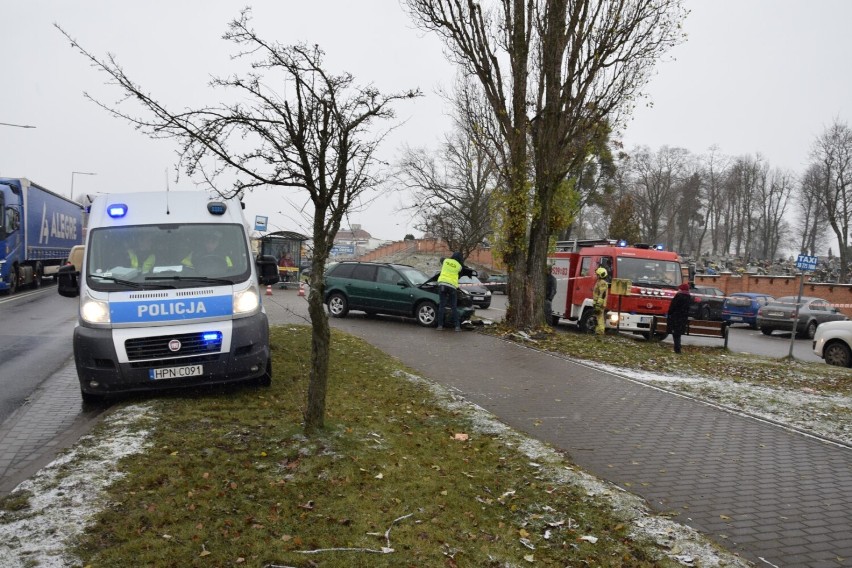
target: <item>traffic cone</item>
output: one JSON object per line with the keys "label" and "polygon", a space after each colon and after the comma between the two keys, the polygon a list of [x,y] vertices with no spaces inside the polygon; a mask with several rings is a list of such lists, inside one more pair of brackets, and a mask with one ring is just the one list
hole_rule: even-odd
{"label": "traffic cone", "polygon": [[272,294],[272,289],[271,285],[267,285],[266,291],[266,295],[269,296],[273,295]]}
{"label": "traffic cone", "polygon": [[304,282],[300,282],[299,287],[298,296],[304,297],[305,295],[304,286],[305,286]]}

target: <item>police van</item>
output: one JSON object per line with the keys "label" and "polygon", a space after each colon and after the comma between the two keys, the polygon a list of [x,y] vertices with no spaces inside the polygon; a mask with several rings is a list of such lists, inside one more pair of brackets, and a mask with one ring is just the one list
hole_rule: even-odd
{"label": "police van", "polygon": [[101,195],[94,198],[89,210],[87,235],[82,265],[78,272],[73,265],[65,267],[59,272],[59,293],[64,296],[79,296],[79,315],[73,338],[74,356],[83,399],[90,402],[112,394],[253,380],[269,386],[272,372],[267,317],[261,301],[260,286],[279,281],[275,258],[252,258],[248,229],[240,201],[211,198],[204,192],[154,192]]}

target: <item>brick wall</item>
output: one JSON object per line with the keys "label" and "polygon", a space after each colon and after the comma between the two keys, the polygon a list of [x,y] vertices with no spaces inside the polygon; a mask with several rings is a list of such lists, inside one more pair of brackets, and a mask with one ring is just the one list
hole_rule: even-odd
{"label": "brick wall", "polygon": [[[764,293],[775,297],[799,295],[800,276],[743,275],[736,275],[728,273],[717,275],[695,274],[695,285],[702,285],[713,286],[720,289],[727,295],[738,292],[747,292]],[[840,309],[844,314],[852,318],[852,285],[831,283],[809,283],[806,275],[802,294],[806,296],[813,296],[823,298]]]}
{"label": "brick wall", "polygon": [[[452,253],[443,240],[437,239],[414,239],[416,240],[398,241],[381,246],[358,257],[358,260],[367,261],[380,261],[384,258],[402,252],[407,252],[413,254],[437,254],[448,256]],[[499,270],[494,261],[491,249],[477,248],[464,260],[468,264],[472,264],[494,270]]]}

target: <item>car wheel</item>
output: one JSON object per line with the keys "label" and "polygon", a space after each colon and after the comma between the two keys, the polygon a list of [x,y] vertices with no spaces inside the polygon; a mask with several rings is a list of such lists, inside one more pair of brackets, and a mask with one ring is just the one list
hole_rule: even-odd
{"label": "car wheel", "polygon": [[824,358],[826,363],[836,366],[847,367],[852,366],[852,350],[844,343],[840,341],[833,341],[825,346],[823,353]]}
{"label": "car wheel", "polygon": [[579,320],[578,325],[580,331],[584,333],[594,333],[597,325],[596,318],[593,310],[587,307],[583,312]]}
{"label": "car wheel", "polygon": [[260,376],[257,380],[258,385],[262,387],[270,387],[272,380],[272,362],[271,357],[267,359],[266,368],[264,374]]}
{"label": "car wheel", "polygon": [[707,305],[705,305],[700,308],[699,315],[699,320],[706,320],[704,321],[710,320],[710,307]]}
{"label": "car wheel", "polygon": [[437,321],[437,306],[434,302],[426,300],[417,305],[415,316],[418,322],[421,326],[427,327],[431,327],[435,325]]}
{"label": "car wheel", "polygon": [[755,330],[759,329],[758,328],[758,326],[756,322],[752,323],[749,323],[749,325],[750,329]]}
{"label": "car wheel", "polygon": [[344,318],[348,313],[348,303],[346,298],[342,293],[335,292],[330,295],[327,302],[328,308],[331,315],[336,318]]}
{"label": "car wheel", "polygon": [[813,321],[808,323],[805,331],[805,335],[807,339],[813,339],[815,335],[817,327],[817,322]]}
{"label": "car wheel", "polygon": [[761,331],[763,334],[768,336],[771,335],[774,330],[771,328],[761,327]]}

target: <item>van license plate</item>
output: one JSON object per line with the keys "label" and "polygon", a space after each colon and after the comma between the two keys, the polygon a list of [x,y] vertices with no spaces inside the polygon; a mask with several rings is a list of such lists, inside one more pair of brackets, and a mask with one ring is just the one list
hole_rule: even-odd
{"label": "van license plate", "polygon": [[203,365],[191,365],[189,366],[151,369],[149,371],[149,378],[152,380],[171,379],[175,379],[188,377],[199,376],[203,374]]}

